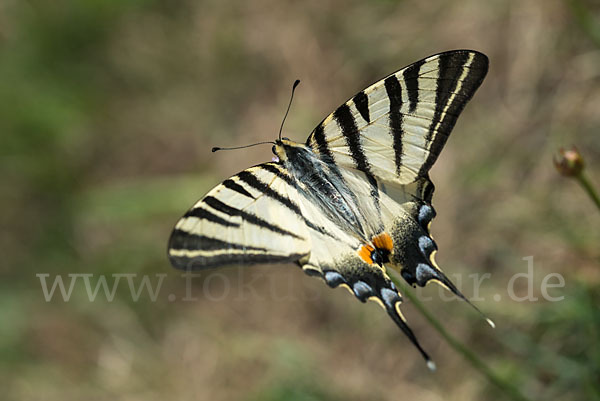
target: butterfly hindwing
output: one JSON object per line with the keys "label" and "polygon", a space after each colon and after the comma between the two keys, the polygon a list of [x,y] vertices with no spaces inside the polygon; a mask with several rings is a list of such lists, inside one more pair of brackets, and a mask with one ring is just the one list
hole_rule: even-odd
{"label": "butterfly hindwing", "polygon": [[[331,288],[344,286],[362,302],[369,300],[375,301],[386,310],[388,314],[427,360],[427,355],[408,326],[400,310],[402,299],[401,295],[387,274],[385,265],[381,266],[375,263],[365,261],[358,251],[364,242],[343,232],[336,231],[334,226],[330,224],[333,235],[326,235],[310,230],[311,240],[311,253],[301,264],[307,274],[321,276]],[[412,272],[419,266],[432,266],[432,269],[437,269],[426,253],[420,252],[418,247],[414,246],[416,242],[422,242],[426,238],[435,246],[428,234],[427,225],[433,217],[433,209],[418,222],[417,203],[423,203],[414,196],[417,185],[405,187],[406,192],[401,192],[398,188],[394,193],[394,198],[387,194],[382,183],[369,181],[365,173],[356,170],[342,169],[340,179],[355,195],[364,220],[361,224],[370,232],[379,233],[389,232],[393,240],[394,248],[390,262],[392,266],[402,266],[402,272]],[[321,210],[310,202],[300,202],[305,216],[316,222],[326,219]],[[426,280],[417,284],[425,285]],[[378,193],[373,194],[373,186]]]}
{"label": "butterfly hindwing", "polygon": [[430,202],[433,191],[433,185],[426,177],[408,185],[386,185],[382,182],[376,180],[377,196],[369,196],[372,186],[366,174],[353,170],[343,170],[344,181],[351,191],[357,195],[365,203],[361,205],[361,210],[368,220],[379,223],[371,225],[371,237],[383,232],[390,235],[393,248],[387,266],[399,272],[408,284],[423,287],[432,281],[442,285],[460,298],[465,298],[452,282],[444,274],[435,261],[437,246],[430,233],[429,228],[436,213]]}
{"label": "butterfly hindwing", "polygon": [[[388,314],[396,324],[416,347],[426,360],[431,360],[419,343],[416,337],[408,325],[401,311],[400,306],[403,300],[396,287],[387,274],[384,267],[367,264],[350,249],[343,258],[333,261],[328,265],[324,265],[318,268],[321,276],[331,288],[344,287],[358,299],[362,302],[369,300],[377,302]],[[306,264],[303,268],[308,274],[315,275],[315,267]]]}

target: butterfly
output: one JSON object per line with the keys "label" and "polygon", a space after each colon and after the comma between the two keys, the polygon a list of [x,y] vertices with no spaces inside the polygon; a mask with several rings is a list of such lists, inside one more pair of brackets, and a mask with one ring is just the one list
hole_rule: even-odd
{"label": "butterfly", "polygon": [[394,269],[410,286],[424,286],[430,282],[437,282],[462,299],[466,299],[436,264],[434,258],[437,247],[430,234],[430,224],[436,213],[431,203],[434,189],[428,173],[442,150],[459,115],[482,82],[488,70],[488,59],[484,54],[469,50],[454,50],[433,55],[416,62],[390,75],[359,92],[319,123],[304,144],[279,137],[273,144],[274,161],[251,167],[225,180],[194,205],[177,223],[169,239],[168,256],[174,267],[185,270],[210,268],[225,265],[294,262],[308,274],[322,278],[329,287],[344,287],[363,303],[371,299],[379,304],[422,354],[430,367],[434,366],[399,310],[402,297],[387,272]]}

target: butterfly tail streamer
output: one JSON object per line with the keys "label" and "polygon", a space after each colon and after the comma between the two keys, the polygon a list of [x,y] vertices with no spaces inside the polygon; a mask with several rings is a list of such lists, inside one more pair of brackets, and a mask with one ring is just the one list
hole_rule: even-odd
{"label": "butterfly tail streamer", "polygon": [[476,306],[467,298],[462,293],[443,272],[437,265],[434,258],[434,251],[429,255],[429,261],[422,260],[414,265],[410,268],[404,268],[401,270],[401,274],[407,283],[413,286],[418,285],[422,287],[426,286],[429,282],[434,282],[440,285],[468,304],[480,314],[492,328],[495,328],[495,323],[490,319]]}
{"label": "butterfly tail streamer", "polygon": [[[466,298],[437,265],[435,258],[438,249],[436,244],[429,232],[429,224],[435,216],[435,211],[430,204],[424,203],[414,207],[410,214],[413,218],[400,220],[392,229],[392,234],[395,239],[395,252],[393,260],[398,267],[403,278],[410,285],[424,287],[430,282],[436,282],[475,309],[486,321],[494,329],[495,323]],[[401,240],[407,238],[411,240]]]}
{"label": "butterfly tail streamer", "polygon": [[492,328],[495,328],[495,323],[489,318],[475,305],[467,298],[458,289],[446,276],[436,265],[435,276],[431,279],[436,282],[451,292],[460,299],[464,301],[479,313],[486,321]]}
{"label": "butterfly tail streamer", "polygon": [[395,323],[399,327],[421,354],[425,360],[428,368],[433,371],[436,370],[436,366],[434,362],[430,357],[426,351],[422,348],[411,328],[409,327],[399,309],[400,302],[398,302],[397,305],[391,306],[386,304],[385,308],[388,314]]}

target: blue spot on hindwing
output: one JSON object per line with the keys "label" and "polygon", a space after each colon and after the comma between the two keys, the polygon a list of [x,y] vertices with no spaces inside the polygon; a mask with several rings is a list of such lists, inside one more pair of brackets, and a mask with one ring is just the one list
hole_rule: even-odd
{"label": "blue spot on hindwing", "polygon": [[426,229],[429,223],[435,216],[435,212],[432,207],[426,204],[424,204],[419,208],[418,213],[418,221],[421,226]]}
{"label": "blue spot on hindwing", "polygon": [[438,276],[436,272],[432,267],[428,265],[423,263],[418,263],[416,270],[416,277],[417,283],[421,286],[425,285],[429,280]]}
{"label": "blue spot on hindwing", "polygon": [[340,273],[333,271],[326,271],[324,275],[326,282],[329,286],[333,288],[345,283],[346,282],[344,278]]}
{"label": "blue spot on hindwing", "polygon": [[421,236],[418,240],[418,245],[421,252],[427,259],[431,253],[437,248],[435,244],[431,238],[427,236]]}
{"label": "blue spot on hindwing", "polygon": [[397,292],[388,288],[382,288],[381,291],[381,297],[385,303],[389,308],[393,309],[395,304],[399,301],[401,301],[401,299]]}
{"label": "blue spot on hindwing", "polygon": [[358,281],[353,284],[353,290],[356,297],[363,301],[369,296],[373,294],[372,288],[366,283],[362,281]]}

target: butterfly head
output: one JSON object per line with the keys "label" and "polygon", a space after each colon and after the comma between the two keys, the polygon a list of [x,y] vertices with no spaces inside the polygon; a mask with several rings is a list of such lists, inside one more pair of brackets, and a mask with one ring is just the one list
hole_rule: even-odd
{"label": "butterfly head", "polygon": [[274,146],[273,144],[272,150],[273,154],[282,162],[284,162],[290,159],[290,154],[295,153],[300,149],[298,148],[304,148],[305,146],[299,143],[292,141],[288,138],[284,137],[284,138],[276,140]]}

